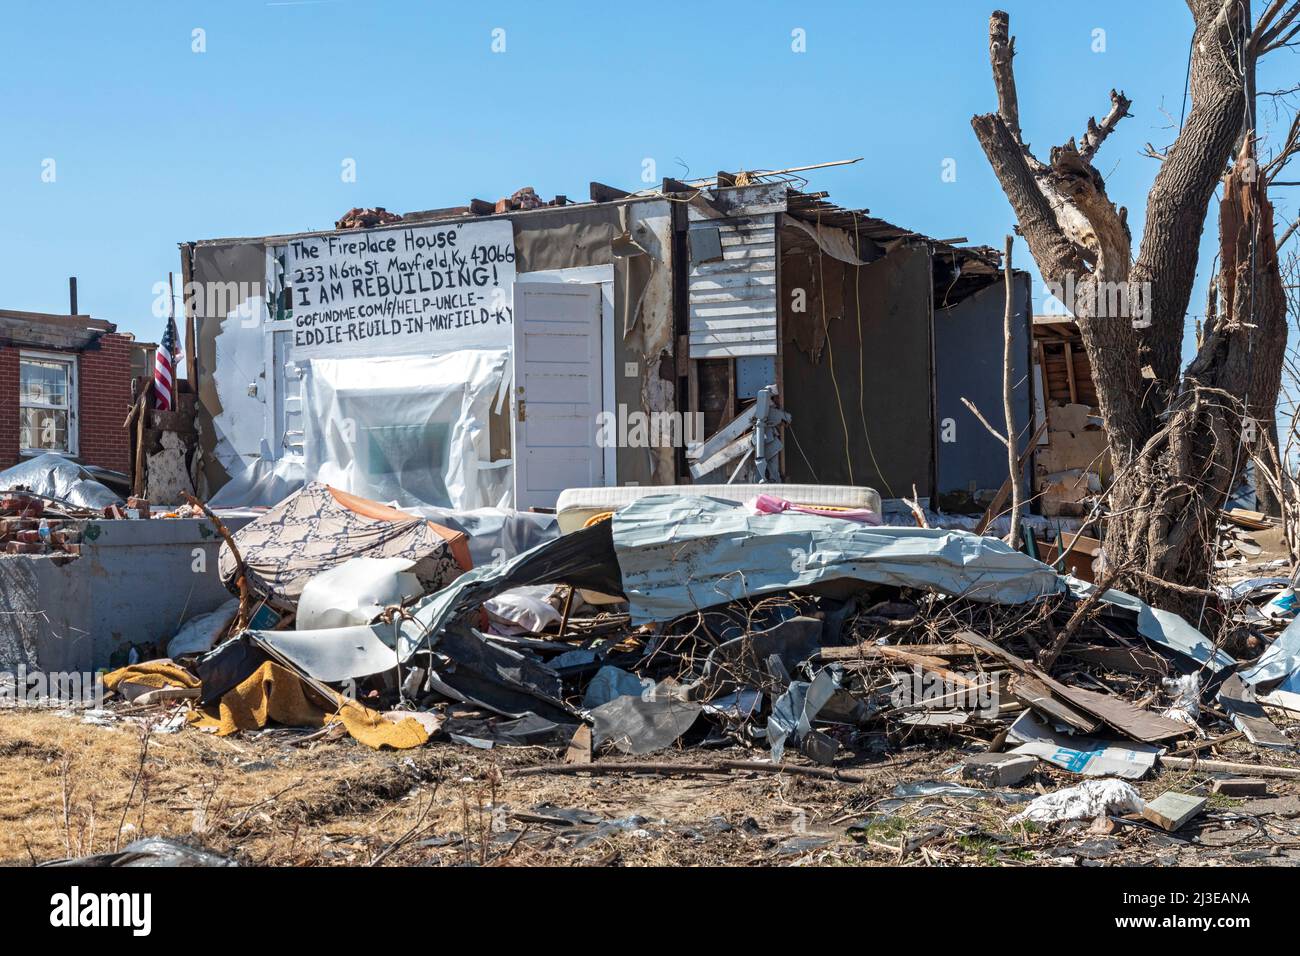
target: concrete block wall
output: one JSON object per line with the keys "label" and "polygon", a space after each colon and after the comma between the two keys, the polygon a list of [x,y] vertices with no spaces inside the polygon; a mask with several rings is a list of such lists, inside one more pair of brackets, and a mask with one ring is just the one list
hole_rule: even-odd
{"label": "concrete block wall", "polygon": [[[155,519],[151,520],[95,520],[67,523],[81,532],[81,556],[34,554],[0,555],[0,595],[4,595],[6,614],[0,614],[0,670],[11,670],[21,663],[31,670],[86,672],[108,666],[116,653],[138,644],[164,645],[187,619],[216,609],[233,597],[221,583],[217,568],[221,540],[205,519]],[[243,527],[252,517],[231,515],[222,519],[233,532]]]}

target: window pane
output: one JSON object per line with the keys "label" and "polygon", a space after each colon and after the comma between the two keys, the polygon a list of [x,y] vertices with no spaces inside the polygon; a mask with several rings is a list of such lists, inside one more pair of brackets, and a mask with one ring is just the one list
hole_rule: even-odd
{"label": "window pane", "polygon": [[20,364],[20,402],[54,406],[66,408],[68,403],[68,365],[64,363],[27,358],[23,358]]}
{"label": "window pane", "polygon": [[63,410],[36,408],[22,408],[20,412],[20,447],[24,449],[38,449],[63,452],[68,452],[68,413]]}

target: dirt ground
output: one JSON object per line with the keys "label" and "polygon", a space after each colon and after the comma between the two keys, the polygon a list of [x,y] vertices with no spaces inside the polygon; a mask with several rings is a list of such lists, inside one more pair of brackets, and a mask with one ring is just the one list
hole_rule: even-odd
{"label": "dirt ground", "polygon": [[[171,734],[145,733],[133,717],[95,726],[76,713],[12,709],[0,712],[0,860],[14,866],[111,850],[144,835],[164,835],[229,856],[244,865],[1003,865],[1300,865],[1300,788],[1295,781],[1270,781],[1270,796],[1233,800],[1214,795],[1203,814],[1176,834],[1167,834],[1136,818],[1039,826],[1006,822],[1020,807],[997,798],[892,797],[898,784],[928,780],[961,783],[955,774],[944,775],[964,754],[960,738],[928,736],[894,753],[839,761],[836,767],[865,775],[866,782],[852,783],[744,771],[720,775],[522,775],[522,767],[563,766],[560,753],[542,748],[499,748],[487,751],[444,741],[402,752],[375,752],[349,738],[308,740],[309,731],[279,729],[221,739],[189,728]],[[655,763],[697,764],[764,757],[739,747],[656,753]],[[1148,800],[1167,789],[1190,790],[1210,783],[1210,774],[1166,771],[1136,785]],[[1040,769],[1013,792],[1029,795],[1079,783],[1079,778],[1040,763]],[[1235,740],[1213,756],[1245,762],[1287,762]],[[604,756],[598,767],[629,760]],[[980,752],[986,745],[972,741],[964,752]]]}

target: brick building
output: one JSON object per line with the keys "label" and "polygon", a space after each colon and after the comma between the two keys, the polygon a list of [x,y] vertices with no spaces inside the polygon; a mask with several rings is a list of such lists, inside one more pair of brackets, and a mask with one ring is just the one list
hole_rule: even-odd
{"label": "brick building", "polygon": [[130,441],[123,423],[132,403],[132,353],[138,348],[131,335],[117,333],[114,324],[84,315],[66,315],[0,310],[0,469],[29,457],[54,451],[81,463],[127,473],[130,469]]}

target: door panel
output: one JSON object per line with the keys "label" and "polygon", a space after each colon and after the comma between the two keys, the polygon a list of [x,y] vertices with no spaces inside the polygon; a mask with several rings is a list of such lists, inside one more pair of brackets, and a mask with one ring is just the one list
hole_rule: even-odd
{"label": "door panel", "polygon": [[516,508],[554,507],[560,492],[566,488],[603,485],[603,453],[596,443],[597,417],[602,407],[600,287],[574,283],[538,283],[516,282],[514,290],[514,449]]}

